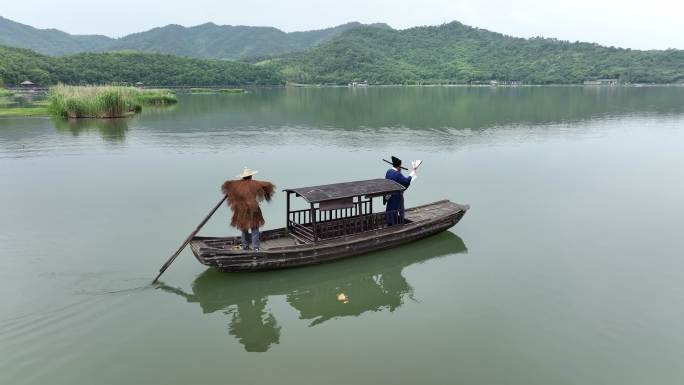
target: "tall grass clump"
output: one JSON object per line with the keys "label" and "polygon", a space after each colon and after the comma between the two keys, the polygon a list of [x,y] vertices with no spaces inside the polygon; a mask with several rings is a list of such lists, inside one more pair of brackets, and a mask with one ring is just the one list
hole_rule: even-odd
{"label": "tall grass clump", "polygon": [[142,90],[134,87],[116,86],[76,86],[58,85],[50,88],[49,103],[49,111],[54,115],[70,118],[116,118],[128,116],[141,111],[144,104],[164,104],[177,102],[175,96],[169,90]]}
{"label": "tall grass clump", "polygon": [[52,114],[69,118],[113,118],[124,117],[141,110],[141,104],[137,98],[139,90],[131,87],[111,86],[76,86],[58,85],[50,88],[49,103],[49,110]]}

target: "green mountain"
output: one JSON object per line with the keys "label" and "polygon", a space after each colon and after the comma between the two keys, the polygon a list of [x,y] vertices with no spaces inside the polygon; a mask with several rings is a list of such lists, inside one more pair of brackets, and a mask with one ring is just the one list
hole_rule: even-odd
{"label": "green mountain", "polygon": [[0,16],[0,45],[10,46],[30,49],[39,52],[52,55],[61,55],[69,53],[82,52],[97,51],[111,43],[112,39],[108,37],[99,35],[71,35],[55,29],[37,29],[33,27],[15,22]]}
{"label": "green mountain", "polygon": [[186,85],[191,86],[222,85],[273,85],[284,84],[281,75],[271,68],[232,61],[187,58],[169,55],[132,52],[86,53],[56,57],[40,54],[30,50],[0,46],[0,82],[8,86],[15,86],[27,79],[40,85],[50,85],[58,83],[73,84],[98,84],[127,82],[131,83],[142,82],[147,85],[170,86]]}
{"label": "green mountain", "polygon": [[170,25],[144,32],[129,35],[118,40],[111,45],[109,50],[135,50],[204,58],[214,58],[233,59],[264,56],[276,56],[292,52],[305,50],[323,42],[328,41],[345,32],[364,25],[354,22],[331,28],[312,31],[287,33],[272,27],[230,26],[220,26],[212,23],[208,23],[188,28],[177,25]]}
{"label": "green mountain", "polygon": [[[232,59],[251,57],[270,57],[307,49],[317,44],[328,41],[345,32],[364,25],[354,22],[330,28],[312,31],[287,33],[272,27],[231,26],[208,23],[192,27],[185,27],[178,25],[169,25],[115,39],[98,35],[72,35],[53,29],[38,29],[0,17],[0,45],[31,49],[40,53],[51,55],[61,55],[85,52],[97,52],[131,50],[144,52],[169,54],[199,58]],[[372,26],[390,28],[385,24],[377,24]]]}
{"label": "green mountain", "polygon": [[454,22],[438,26],[420,27],[400,30],[361,27],[346,32],[332,40],[301,53],[292,54],[262,63],[278,70],[290,81],[304,83],[324,83],[343,84],[356,80],[367,80],[373,84],[460,83],[495,80],[504,81],[518,81],[534,84],[554,84],[579,83],[589,79],[618,78],[623,82],[668,83],[684,80],[684,50],[642,51],[601,46],[594,44],[539,38],[526,39],[511,37]]}
{"label": "green mountain", "polygon": [[[373,84],[414,84],[513,81],[534,84],[575,84],[597,78],[617,78],[623,82],[656,83],[684,82],[684,50],[642,51],[542,38],[522,39],[467,26],[457,22],[434,26],[395,30],[384,24],[366,25],[351,23],[323,30],[287,33],[271,27],[221,26],[210,23],[188,28],[176,25],[170,25],[116,39],[100,36],[76,36],[53,30],[41,30],[0,18],[0,44],[25,46],[37,51],[54,55],[85,51],[125,53],[95,56],[82,54],[60,58],[51,58],[24,51],[20,56],[26,58],[26,68],[17,67],[0,57],[0,74],[9,85],[24,77],[45,84],[61,81],[68,82],[142,81],[146,83],[176,85],[194,84],[201,85],[263,82],[270,85],[283,79],[299,83],[345,84],[357,80],[367,80]],[[240,67],[246,63],[221,62],[184,59],[178,56],[199,58],[238,59],[251,62],[262,60],[255,66]],[[172,56],[133,54],[129,51],[176,55]],[[170,62],[172,69],[166,70],[159,61]],[[59,67],[67,64],[74,66],[77,70]],[[216,72],[225,67],[226,74]],[[241,73],[239,77],[231,77],[233,73]]]}

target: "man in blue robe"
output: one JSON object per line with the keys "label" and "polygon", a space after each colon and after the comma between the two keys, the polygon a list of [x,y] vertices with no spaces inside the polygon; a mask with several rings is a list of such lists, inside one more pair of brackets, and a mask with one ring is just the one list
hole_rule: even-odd
{"label": "man in blue robe", "polygon": [[[386,202],[386,214],[387,224],[390,226],[404,223],[404,202],[403,191],[390,194]],[[387,170],[385,178],[392,180],[402,185],[407,188],[410,186],[412,180],[416,179],[416,171],[414,167],[409,176],[404,176],[401,171],[402,169],[401,165],[402,161],[398,158],[392,156],[392,168]]]}

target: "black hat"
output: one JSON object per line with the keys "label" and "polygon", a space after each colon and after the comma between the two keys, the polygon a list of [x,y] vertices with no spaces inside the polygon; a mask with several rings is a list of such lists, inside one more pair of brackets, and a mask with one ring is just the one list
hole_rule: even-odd
{"label": "black hat", "polygon": [[402,163],[401,159],[398,158],[394,156],[391,156],[392,163],[393,167],[400,167]]}

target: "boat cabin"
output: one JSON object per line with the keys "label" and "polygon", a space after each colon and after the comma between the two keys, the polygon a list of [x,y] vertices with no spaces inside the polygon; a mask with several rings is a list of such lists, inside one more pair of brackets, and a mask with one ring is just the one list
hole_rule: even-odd
{"label": "boat cabin", "polygon": [[[324,240],[375,230],[386,227],[389,216],[396,215],[395,223],[402,224],[407,221],[399,215],[398,209],[388,213],[383,210],[377,213],[373,213],[373,198],[380,197],[405,190],[404,186],[394,181],[386,179],[373,179],[368,180],[289,189],[284,190],[287,194],[287,210],[286,228],[288,233],[302,243],[313,243]],[[303,209],[291,209],[291,198],[293,194],[297,197],[301,197],[310,207]]]}

